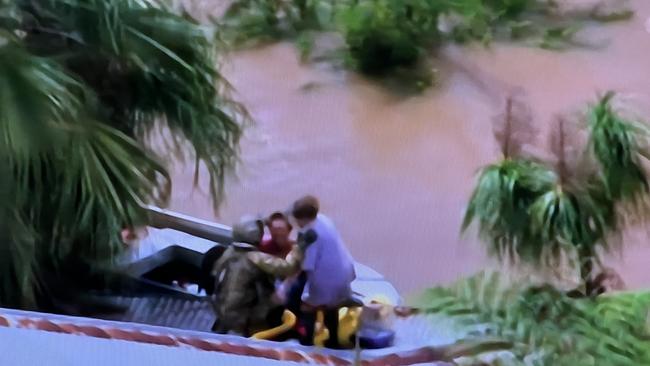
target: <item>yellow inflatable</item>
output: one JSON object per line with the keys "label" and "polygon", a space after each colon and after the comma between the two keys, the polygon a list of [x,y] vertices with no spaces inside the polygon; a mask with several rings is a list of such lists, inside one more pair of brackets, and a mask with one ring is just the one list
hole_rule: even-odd
{"label": "yellow inflatable", "polygon": [[285,310],[282,317],[282,323],[280,326],[263,331],[253,334],[251,338],[256,339],[266,340],[270,340],[290,330],[295,326],[296,322],[296,316],[290,310]]}
{"label": "yellow inflatable", "polygon": [[330,335],[328,328],[324,325],[324,313],[320,309],[317,313],[314,331],[314,345],[319,347],[323,347],[326,341],[329,339]]}
{"label": "yellow inflatable", "polygon": [[[363,308],[361,307],[344,307],[339,310],[339,327],[337,337],[341,346],[350,348],[354,347],[352,340],[353,336],[357,331],[359,327],[359,323]],[[296,323],[296,316],[291,312],[285,309],[282,319],[282,324],[277,327],[256,333],[250,338],[265,340],[270,340],[292,329]],[[314,332],[314,345],[322,347],[331,335],[324,323],[324,315],[323,311],[317,311],[316,322]],[[371,298],[370,303],[392,306],[391,301],[386,297],[382,295],[378,295]]]}
{"label": "yellow inflatable", "polygon": [[355,335],[359,327],[359,319],[362,311],[362,307],[351,307],[353,308],[344,307],[339,310],[339,322],[338,337],[339,343],[342,347],[351,348],[355,347],[351,336]]}
{"label": "yellow inflatable", "polygon": [[[352,337],[358,331],[360,319],[363,309],[362,307],[344,307],[339,310],[339,327],[337,337],[341,346],[348,348],[354,348]],[[323,323],[323,315],[321,311],[317,316],[317,326],[315,330],[314,344],[322,346],[329,337],[330,335],[328,330]],[[392,306],[390,299],[383,295],[372,296],[369,302],[388,306]]]}

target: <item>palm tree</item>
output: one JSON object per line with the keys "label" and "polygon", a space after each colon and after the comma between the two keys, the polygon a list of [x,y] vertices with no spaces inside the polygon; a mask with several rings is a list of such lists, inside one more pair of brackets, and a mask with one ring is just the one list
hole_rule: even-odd
{"label": "palm tree", "polygon": [[567,122],[560,118],[551,137],[551,151],[555,156],[555,163],[542,162],[523,156],[521,147],[531,135],[518,133],[515,127],[527,126],[527,121],[515,120],[508,112],[502,124],[506,126],[496,134],[504,152],[503,160],[482,170],[468,207],[462,229],[466,230],[472,222],[477,222],[480,235],[490,246],[492,253],[505,254],[531,264],[553,266],[553,261],[565,255],[577,257],[586,295],[595,291],[595,267],[599,264],[598,249],[611,250],[614,243],[612,238],[620,235],[627,218],[643,216],[648,195],[648,176],[641,163],[642,156],[648,156],[647,147],[648,132],[642,123],[625,119],[613,106],[614,93],[606,93],[595,105],[590,107],[585,126],[589,135],[583,151],[573,152],[567,151],[579,143],[566,141],[579,132],[569,133]]}
{"label": "palm tree", "polygon": [[[201,25],[186,14],[177,14],[156,0],[0,0],[0,200],[0,306],[36,307],[46,305],[56,282],[64,278],[78,284],[88,278],[89,269],[109,265],[120,249],[119,230],[125,226],[141,223],[147,218],[142,204],[151,203],[165,205],[170,195],[170,177],[163,164],[166,158],[180,157],[188,147],[195,159],[197,179],[199,165],[204,163],[209,173],[215,209],[222,198],[222,179],[236,161],[238,144],[247,115],[244,108],[229,96],[230,87],[216,66],[216,39],[213,30]],[[151,133],[163,129],[169,131],[168,156],[156,156],[144,142]]]}
{"label": "palm tree", "polygon": [[500,258],[517,254],[531,260],[535,258],[537,253],[528,253],[521,243],[530,242],[533,235],[531,231],[529,208],[539,196],[550,189],[557,178],[555,173],[544,164],[525,154],[525,144],[533,141],[536,135],[528,109],[518,96],[514,95],[507,99],[503,114],[494,119],[494,133],[500,145],[501,151],[501,160],[482,169],[479,175],[478,182],[468,205],[462,227],[464,232],[474,221],[478,222],[479,235],[489,246],[489,252]]}

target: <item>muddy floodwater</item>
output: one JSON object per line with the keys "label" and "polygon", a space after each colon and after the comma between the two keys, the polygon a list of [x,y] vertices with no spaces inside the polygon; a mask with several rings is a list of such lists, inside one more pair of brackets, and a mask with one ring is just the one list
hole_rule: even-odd
{"label": "muddy floodwater", "polygon": [[[650,1],[636,0],[629,3],[636,13],[632,20],[588,29],[583,35],[600,46],[595,49],[574,49],[563,52],[554,52],[509,44],[495,44],[490,47],[449,47],[439,54],[440,85],[418,96],[401,97],[354,74],[333,68],[325,64],[300,64],[292,44],[282,43],[234,53],[226,62],[224,72],[237,90],[237,96],[248,108],[257,124],[248,130],[242,145],[242,162],[235,178],[227,185],[227,200],[218,216],[214,214],[204,189],[194,190],[192,186],[192,163],[174,168],[174,190],[171,209],[203,218],[229,223],[244,213],[266,213],[279,208],[284,209],[298,196],[311,193],[321,198],[324,212],[333,218],[356,259],[373,267],[384,274],[405,294],[433,284],[447,283],[489,265],[480,242],[471,233],[461,238],[459,231],[463,213],[480,167],[498,158],[498,151],[491,130],[491,118],[502,108],[502,99],[511,88],[522,87],[540,130],[548,126],[556,113],[578,110],[600,92],[611,89],[624,92],[650,120],[650,33],[646,26],[650,13]],[[623,256],[612,261],[630,287],[650,286],[650,243],[647,235],[639,230],[628,238]],[[546,143],[543,132],[537,146],[543,150]]]}

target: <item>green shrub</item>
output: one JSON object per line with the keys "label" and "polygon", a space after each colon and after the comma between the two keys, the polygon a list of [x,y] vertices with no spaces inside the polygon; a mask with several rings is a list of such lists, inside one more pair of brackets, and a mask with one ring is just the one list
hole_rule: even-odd
{"label": "green shrub", "polygon": [[238,0],[233,2],[226,12],[223,20],[226,30],[226,38],[236,46],[245,46],[254,45],[260,42],[292,38],[305,39],[305,32],[329,30],[332,26],[336,5],[342,6],[344,2],[329,0],[303,0],[281,1],[257,0]]}
{"label": "green shrub", "polygon": [[437,20],[440,12],[438,6],[433,1],[403,0],[362,0],[344,10],[340,15],[340,23],[353,66],[362,72],[373,75],[381,75],[394,68],[404,66],[408,67],[416,65],[421,58],[426,52],[427,48],[440,38],[437,26]]}
{"label": "green shrub", "polygon": [[235,0],[223,20],[231,40],[238,46],[282,39],[295,39],[302,60],[308,59],[314,46],[314,36],[316,32],[335,31],[341,34],[345,42],[344,52],[336,52],[337,56],[343,54],[348,65],[364,74],[376,76],[389,75],[403,80],[402,84],[420,89],[432,84],[434,75],[427,63],[427,53],[436,50],[435,46],[450,42],[461,43],[479,41],[488,45],[493,39],[526,41],[546,49],[560,50],[570,46],[580,45],[573,37],[584,23],[590,21],[615,21],[627,19],[632,16],[632,12],[627,10],[603,13],[595,9],[586,15],[567,17],[553,15],[555,3],[542,0],[274,0]]}

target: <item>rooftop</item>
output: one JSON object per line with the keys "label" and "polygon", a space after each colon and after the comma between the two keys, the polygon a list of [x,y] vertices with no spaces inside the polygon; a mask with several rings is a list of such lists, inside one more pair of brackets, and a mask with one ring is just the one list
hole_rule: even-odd
{"label": "rooftop", "polygon": [[[155,361],[159,365],[181,359],[202,358],[195,351],[219,352],[212,361],[219,360],[227,354],[237,359],[237,364],[274,364],[270,360],[317,364],[351,365],[357,356],[354,351],[303,347],[295,341],[281,342],[263,341],[234,336],[220,335],[210,332],[215,317],[210,297],[174,286],[176,280],[198,284],[201,277],[201,263],[204,253],[219,243],[197,237],[186,232],[228,242],[228,227],[161,211],[167,223],[184,231],[149,228],[148,243],[153,249],[149,255],[123,267],[115,276],[108,287],[91,291],[88,295],[90,305],[82,312],[71,314],[84,316],[57,315],[0,308],[0,347],[8,347],[12,344],[38,344],[43,351],[29,353],[29,347],[11,347],[22,350],[15,357],[44,357],[50,363],[46,352],[65,353],[65,357],[55,356],[56,360],[73,358],[74,362],[61,364],[72,365],[92,358],[94,364],[105,362],[102,353],[111,358],[115,347],[124,347],[124,354],[143,353],[133,358],[149,363],[146,359],[156,353],[163,361]],[[406,308],[394,307],[396,339],[393,347],[376,350],[364,350],[361,355],[363,365],[411,365],[423,362],[433,362],[441,357],[440,349],[432,346],[442,346],[455,342],[452,335],[442,333],[433,327],[434,322]],[[357,280],[352,284],[357,296],[368,302],[377,294],[398,305],[402,302],[399,294],[382,275],[362,264],[356,264]],[[173,356],[167,356],[169,349],[179,352]],[[31,361],[13,364],[35,364]],[[72,349],[69,357],[64,349]]]}
{"label": "rooftop", "polygon": [[[175,364],[174,360],[183,359],[200,361],[208,358],[205,354],[189,353],[188,350],[219,354],[210,361],[227,360],[222,357],[231,357],[227,362],[239,364],[273,365],[273,361],[329,365],[352,365],[356,356],[354,351],[331,350],[313,347],[305,347],[295,343],[254,340],[247,338],[140,324],[23,311],[0,308],[0,357],[12,357],[13,364],[20,365],[36,364],[35,359],[55,360],[65,366],[80,364],[87,365],[87,361],[92,359],[94,365],[104,365],[110,359],[113,366],[116,357],[130,358],[144,362],[152,357],[163,360],[156,365]],[[362,365],[370,366],[413,365],[422,363],[435,364],[441,356],[440,346],[454,342],[451,337],[436,333],[432,323],[420,316],[397,312],[399,319],[396,326],[399,338],[412,341],[419,338],[422,342],[418,345],[413,343],[382,350],[364,350],[361,355]],[[24,344],[38,345],[38,353]],[[116,347],[125,349],[124,353],[117,351]],[[138,346],[125,344],[137,342]],[[31,361],[14,363],[19,360]],[[172,356],[166,356],[171,353],[178,353]]]}

